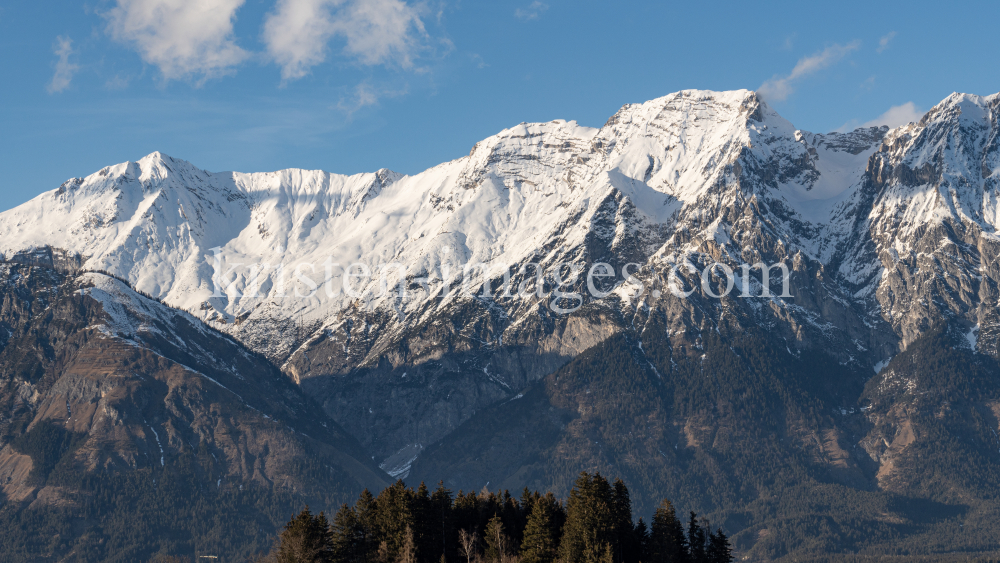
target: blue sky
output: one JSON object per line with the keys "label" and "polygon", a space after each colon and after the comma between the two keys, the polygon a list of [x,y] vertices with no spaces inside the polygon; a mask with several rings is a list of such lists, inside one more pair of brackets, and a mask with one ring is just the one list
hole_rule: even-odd
{"label": "blue sky", "polygon": [[683,89],[757,89],[798,128],[821,132],[878,121],[905,122],[955,91],[989,94],[1000,90],[1000,48],[995,29],[996,3],[868,2],[806,3],[576,1],[354,0],[4,0],[0,8],[0,209],[7,209],[75,177],[158,150],[211,170],[267,171],[293,167],[355,173],[384,167],[409,174],[468,153],[475,142],[519,122],[569,119],[599,127],[624,103],[640,102]]}

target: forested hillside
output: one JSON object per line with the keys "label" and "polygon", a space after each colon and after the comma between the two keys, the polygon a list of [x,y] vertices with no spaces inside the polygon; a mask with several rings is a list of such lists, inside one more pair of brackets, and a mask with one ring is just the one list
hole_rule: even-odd
{"label": "forested hillside", "polygon": [[366,489],[353,507],[344,504],[330,521],[324,513],[312,515],[308,507],[287,523],[271,553],[262,560],[286,563],[326,563],[387,562],[428,563],[458,561],[485,563],[628,563],[651,562],[728,563],[733,560],[728,540],[721,528],[712,531],[711,524],[691,512],[685,529],[669,499],[661,501],[648,526],[641,517],[634,523],[628,487],[619,479],[612,484],[601,475],[583,472],[576,481],[565,502],[548,493],[530,492],[526,487],[518,500],[506,492],[460,492],[455,496],[441,484],[430,494],[423,483],[415,491],[399,481],[374,498]]}
{"label": "forested hillside", "polygon": [[[842,554],[929,556],[949,551],[992,552],[1000,542],[995,468],[1000,466],[1000,449],[994,433],[1000,371],[992,358],[974,354],[945,332],[935,332],[892,361],[879,377],[850,371],[823,353],[790,355],[770,336],[753,330],[743,334],[705,333],[701,348],[671,355],[640,353],[654,348],[655,330],[649,329],[641,345],[623,335],[610,338],[523,392],[523,396],[482,410],[447,439],[427,449],[413,466],[412,479],[442,479],[449,488],[466,488],[488,481],[501,488],[527,486],[566,495],[574,484],[565,477],[574,468],[619,475],[630,484],[637,513],[650,515],[657,506],[649,500],[662,495],[724,526],[738,551],[751,557],[807,559]],[[918,437],[924,444],[895,459],[889,472],[877,460],[892,458]]]}

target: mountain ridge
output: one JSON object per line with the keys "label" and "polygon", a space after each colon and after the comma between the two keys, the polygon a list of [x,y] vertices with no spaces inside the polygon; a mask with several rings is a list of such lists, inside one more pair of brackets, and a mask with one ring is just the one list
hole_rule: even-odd
{"label": "mountain ridge", "polygon": [[[795,527],[791,520],[774,520],[768,495],[803,495],[805,490],[775,485],[790,475],[835,488],[862,504],[928,499],[921,483],[961,483],[962,467],[935,481],[921,457],[935,446],[960,452],[953,440],[972,440],[979,464],[995,462],[988,431],[999,432],[991,386],[998,341],[1000,153],[1000,96],[953,94],[915,123],[821,135],[797,130],[754,93],[687,90],[622,108],[599,129],[564,121],[519,124],[477,143],[467,155],[410,177],[385,170],[351,176],[296,170],[254,174],[208,173],[159,153],[76,179],[0,216],[0,252],[10,260],[104,270],[229,335],[273,362],[394,477],[430,477],[439,468],[459,487],[478,487],[527,475],[461,457],[488,455],[468,436],[469,428],[503,428],[535,445],[538,489],[561,486],[567,475],[545,473],[539,460],[642,475],[637,506],[655,503],[653,482],[713,511],[734,502],[742,545],[769,559],[798,550],[756,539],[762,522]],[[954,409],[936,411],[915,397],[935,380],[902,370],[899,358],[918,363],[922,348],[961,347],[960,356],[927,355],[948,371],[976,364],[975,377],[941,390]],[[586,381],[617,394],[622,388],[604,372],[617,370],[647,382],[649,401],[646,422],[612,396],[586,398]],[[635,451],[583,447],[604,421],[637,439],[621,440]],[[517,400],[529,391],[535,403],[565,410],[547,422],[516,414]],[[880,520],[884,534],[929,533],[916,509],[899,513],[912,529]],[[699,467],[726,494],[718,498],[683,467]],[[970,498],[971,514],[992,514],[992,493]],[[360,262],[373,272],[348,288],[345,269]],[[586,273],[602,263],[613,273],[591,289]],[[378,279],[394,264],[406,267],[400,286]],[[745,452],[739,434],[758,440],[761,452]],[[897,389],[903,380],[910,391],[880,395],[868,385]],[[531,426],[554,422],[550,433],[538,437]],[[741,465],[741,454],[754,459],[759,475]],[[497,267],[487,272],[464,269],[473,262]],[[566,265],[579,266],[580,276],[563,278]],[[837,524],[861,530],[853,515]],[[501,290],[507,276],[515,296]],[[563,374],[575,384],[553,384]]]}
{"label": "mountain ridge", "polygon": [[[312,372],[338,373],[372,363],[419,325],[450,307],[479,306],[452,292],[441,292],[441,282],[470,261],[509,263],[513,269],[530,262],[588,261],[588,252],[622,258],[615,271],[629,261],[664,270],[693,256],[720,258],[735,265],[760,261],[788,263],[803,252],[799,276],[834,268],[823,280],[826,304],[809,303],[801,291],[798,306],[780,301],[795,345],[808,345],[808,333],[825,331],[815,317],[823,307],[857,318],[844,341],[867,341],[862,347],[879,350],[870,365],[886,361],[898,347],[893,341],[860,334],[884,321],[876,313],[885,305],[857,299],[861,273],[882,270],[878,255],[862,246],[845,251],[853,236],[866,245],[873,244],[865,232],[865,202],[872,198],[867,165],[890,131],[875,128],[821,135],[798,131],[750,91],[723,92],[683,91],[644,103],[624,105],[600,130],[562,121],[514,126],[476,144],[468,155],[411,177],[383,171],[346,177],[315,171],[211,175],[159,154],[63,184],[116,193],[114,201],[91,202],[79,217],[47,222],[61,230],[67,224],[93,236],[70,251],[87,255],[87,266],[116,273],[141,289],[216,325],[279,363],[299,383]],[[344,295],[294,300],[290,311],[274,266],[290,258],[319,268],[328,258],[340,264],[403,262],[411,287],[422,276],[439,283],[400,303],[378,293],[375,280],[368,280],[361,303]],[[40,243],[69,244],[57,236],[18,232],[33,210],[0,213],[0,232],[8,255]],[[309,348],[339,333],[350,343],[348,323],[367,326],[370,320],[382,326],[356,349],[335,353]],[[501,306],[507,320],[487,330],[494,334],[533,322],[533,305],[521,302]],[[952,107],[992,103],[993,97],[952,96],[927,115],[954,119]],[[221,298],[214,295],[213,248],[220,248],[220,271],[236,271],[234,281]],[[262,276],[260,298],[242,296],[254,274],[239,262],[272,265]],[[627,311],[639,302],[618,279],[614,292]],[[890,138],[899,139],[936,122],[929,118],[904,127]],[[225,197],[204,203],[209,187]],[[506,386],[525,375],[499,375]],[[596,342],[569,348],[569,357]],[[681,323],[692,327],[704,321],[689,319]],[[314,364],[324,354],[333,361]]]}
{"label": "mountain ridge", "polygon": [[[273,173],[245,174],[233,173],[216,187],[226,199],[225,205],[238,207],[237,219],[243,230],[235,242],[225,228],[215,229],[223,232],[215,238],[206,235],[199,241],[198,230],[203,229],[208,221],[204,216],[218,216],[219,204],[208,206],[203,215],[200,209],[195,209],[190,220],[186,214],[196,203],[183,201],[181,197],[156,196],[165,200],[176,200],[175,214],[185,220],[165,221],[170,229],[178,229],[179,233],[170,237],[163,227],[147,227],[145,232],[134,236],[138,240],[130,241],[120,233],[122,227],[113,228],[114,237],[104,236],[104,240],[81,244],[59,239],[63,224],[99,225],[115,220],[125,212],[132,216],[132,221],[117,220],[123,227],[135,229],[136,214],[141,218],[140,208],[151,214],[156,198],[145,197],[126,206],[117,202],[90,203],[87,211],[97,208],[90,216],[56,222],[60,229],[42,234],[14,233],[16,228],[23,228],[25,221],[1,221],[7,228],[3,232],[6,243],[0,251],[9,256],[41,240],[54,247],[77,246],[73,251],[88,257],[90,268],[111,271],[134,282],[138,288],[206,319],[231,323],[241,314],[235,299],[224,300],[221,307],[209,298],[211,277],[207,271],[212,247],[230,241],[236,248],[252,244],[265,246],[240,255],[274,264],[280,262],[280,253],[295,252],[317,264],[324,262],[314,251],[316,246],[330,246],[326,241],[296,248],[296,243],[311,235],[312,225],[308,224],[319,216],[329,220],[345,210],[345,202],[354,204],[347,208],[357,218],[360,208],[384,187],[415,177],[401,176],[387,171],[344,177],[323,172],[292,169]],[[430,169],[420,174],[425,175],[438,170],[460,168],[457,175],[447,175],[460,192],[485,183],[488,191],[494,180],[500,180],[503,190],[525,186],[521,180],[529,174],[533,185],[551,181],[555,191],[551,194],[580,201],[580,196],[573,196],[573,187],[592,180],[594,165],[587,165],[592,158],[576,155],[595,146],[607,154],[597,156],[604,161],[613,160],[611,164],[597,165],[596,170],[608,169],[622,171],[624,178],[643,177],[642,183],[621,186],[638,202],[646,202],[637,209],[647,212],[656,211],[657,201],[697,203],[698,192],[688,188],[671,195],[671,182],[704,186],[720,180],[700,178],[700,171],[711,167],[720,156],[711,150],[695,151],[696,160],[692,163],[682,161],[686,143],[732,144],[730,139],[705,138],[706,133],[695,127],[695,134],[685,131],[666,133],[677,137],[676,166],[647,156],[640,149],[641,156],[631,156],[622,148],[639,144],[630,138],[636,128],[647,132],[640,135],[648,142],[655,142],[656,135],[649,135],[648,131],[664,127],[654,121],[662,113],[698,117],[699,112],[705,113],[699,96],[713,101],[711,114],[720,113],[730,128],[752,116],[776,121],[773,125],[787,135],[795,133],[793,128],[748,91],[717,94],[699,91],[685,91],[644,103],[626,105],[600,129],[577,127],[574,122],[552,122],[548,124],[522,124],[477,143],[468,156]],[[113,191],[134,180],[139,182],[143,194],[156,188],[156,179],[170,179],[173,165],[179,184],[192,183],[188,190],[195,194],[204,189],[208,175],[181,161],[153,153],[134,165],[125,164],[104,169],[85,181],[97,187],[101,178],[121,172],[118,179],[105,188]],[[519,250],[509,252],[506,242],[497,247],[487,241],[504,237],[495,233],[479,233],[459,216],[457,221],[475,237],[486,238],[486,246],[471,248],[461,240],[437,241],[428,247],[416,249],[418,254],[441,253],[447,248],[455,248],[459,260],[477,259],[482,261],[501,260],[510,255],[509,262],[516,262],[535,250],[523,243],[549,235],[542,230],[534,237],[520,236]],[[456,195],[428,193],[427,204],[434,208],[458,204],[474,213],[478,223],[513,230],[518,230],[525,221],[509,223],[495,217],[482,204],[452,201]],[[355,249],[346,255],[355,260],[379,261],[399,252],[399,243],[384,249],[366,249],[355,240],[349,239],[345,243]],[[281,209],[283,205],[292,207],[290,216],[279,217],[285,239],[276,244],[277,253],[267,249],[270,233],[266,214],[285,215]],[[134,261],[137,256],[141,259],[143,241],[147,245],[174,245],[179,256],[172,258],[161,252],[154,255],[159,266]],[[299,208],[284,195],[285,185],[310,187],[313,191],[306,190],[306,199]],[[320,324],[336,310],[347,303],[336,303],[331,306],[312,306],[312,321]],[[439,269],[443,260],[423,260],[416,257],[407,264],[415,271]],[[546,147],[558,147],[549,160],[542,161],[529,155],[526,160],[516,156],[526,151],[546,150]],[[679,203],[669,203],[665,209],[654,214],[654,222],[664,224]],[[312,201],[309,197],[321,194],[316,186],[329,186],[328,196],[343,196],[327,202]],[[634,190],[647,181],[661,182],[665,190]],[[763,129],[752,132],[762,142],[774,138],[761,120]],[[572,165],[584,165],[583,179],[576,179],[581,173],[575,173],[566,159],[573,160]],[[55,193],[81,183],[84,179],[73,179]],[[350,187],[345,194],[331,189],[335,178],[340,188]],[[740,134],[744,145],[752,145],[750,133]],[[154,271],[156,275],[135,271],[140,264]],[[243,207],[259,209],[253,217],[247,217]],[[269,210],[262,209],[268,197],[274,199]],[[130,246],[129,257],[117,248]],[[212,308],[201,309],[204,302],[212,303]],[[540,138],[546,139],[542,147],[535,146]],[[167,182],[165,188],[175,190],[177,186]],[[602,181],[598,182],[596,197],[600,195]],[[273,357],[278,358],[283,353],[275,349]],[[224,228],[231,219],[217,223]],[[538,230],[533,225],[527,224],[528,230]],[[657,178],[652,178],[653,169],[657,169]],[[295,179],[286,184],[281,178]],[[250,302],[246,308],[260,306]],[[213,175],[220,178],[228,174],[222,173]],[[114,207],[114,212],[100,208]],[[715,101],[721,109],[714,111]],[[19,215],[8,211],[2,215]],[[593,198],[585,198],[584,205]],[[234,209],[226,209],[231,216]],[[647,170],[651,178],[645,178]],[[447,230],[447,224],[440,229]]]}

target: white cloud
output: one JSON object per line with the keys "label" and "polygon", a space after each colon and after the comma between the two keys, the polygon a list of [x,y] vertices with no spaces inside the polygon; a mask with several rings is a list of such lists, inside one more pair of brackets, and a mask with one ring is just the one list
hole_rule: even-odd
{"label": "white cloud", "polygon": [[534,20],[539,18],[541,14],[545,12],[549,7],[548,5],[540,1],[536,0],[531,5],[524,9],[520,8],[515,10],[515,17],[524,20]]}
{"label": "white cloud", "polygon": [[145,62],[157,66],[167,80],[198,76],[204,79],[229,73],[233,67],[246,59],[250,55],[236,44],[233,37],[233,19],[245,0],[116,0],[116,6],[104,15],[108,21],[108,33],[115,39],[135,48]]}
{"label": "white cloud", "polygon": [[876,49],[877,53],[882,53],[888,46],[891,40],[895,37],[896,33],[895,31],[891,31],[891,32],[879,39],[879,45]]}
{"label": "white cloud", "polygon": [[799,60],[789,75],[782,77],[775,77],[763,83],[758,89],[758,93],[768,101],[784,101],[794,90],[793,85],[797,80],[830,66],[860,47],[860,41],[856,40],[846,45],[836,44],[827,48],[820,52]]}
{"label": "white cloud", "polygon": [[875,127],[885,125],[891,128],[895,128],[913,122],[917,122],[923,117],[924,112],[917,107],[912,101],[892,107],[883,114],[872,120],[862,123],[855,119],[848,122],[835,130],[838,132],[848,132],[858,128],[871,127]]}
{"label": "white cloud", "polygon": [[72,46],[72,41],[69,37],[58,36],[53,51],[57,58],[54,75],[47,87],[48,93],[56,93],[61,92],[68,88],[74,75],[80,66],[69,62],[69,57],[74,54]]}
{"label": "white cloud", "polygon": [[306,75],[310,68],[326,60],[327,43],[336,35],[344,39],[344,54],[366,65],[395,64],[403,68],[411,68],[426,33],[417,9],[400,0],[279,0],[275,11],[267,16],[264,25],[264,38],[269,54],[282,68],[282,80],[298,79]]}
{"label": "white cloud", "polygon": [[891,128],[895,128],[913,122],[917,122],[923,117],[924,113],[912,102],[908,102],[901,105],[894,106],[878,117],[870,121],[863,123],[860,127],[866,127],[886,125]]}

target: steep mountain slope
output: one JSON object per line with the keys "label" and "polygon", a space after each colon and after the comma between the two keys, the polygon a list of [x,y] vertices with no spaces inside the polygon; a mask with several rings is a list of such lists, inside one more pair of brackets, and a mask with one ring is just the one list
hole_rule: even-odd
{"label": "steep mountain slope", "polygon": [[[0,263],[0,450],[1,511],[4,522],[25,524],[48,515],[63,528],[60,543],[28,546],[11,544],[12,536],[0,533],[8,557],[61,557],[74,552],[79,559],[132,560],[160,547],[189,554],[194,545],[224,547],[251,552],[265,547],[251,530],[271,530],[301,502],[330,503],[354,497],[362,488],[381,488],[388,480],[356,443],[268,362],[189,316],[136,293],[123,282],[102,274],[65,275],[40,266]],[[186,502],[215,504],[247,512],[212,529],[196,526],[214,511],[204,506],[185,523]],[[158,528],[154,518],[140,512],[144,503],[173,508],[165,514],[176,523]],[[128,522],[149,534],[129,541],[115,528]],[[47,530],[43,526],[20,538],[39,542]],[[246,510],[260,500],[274,505],[266,509]],[[117,544],[115,549],[100,546],[104,540]]]}
{"label": "steep mountain slope", "polygon": [[997,137],[1000,133],[1000,95],[983,97],[956,93],[928,112],[920,122],[892,131],[870,163],[854,207],[850,209],[854,229],[843,243],[843,252],[832,261],[844,281],[879,308],[877,313],[891,323],[905,346],[942,321],[956,322],[979,341],[978,348],[996,356],[996,258],[998,253],[996,205],[1000,159]]}
{"label": "steep mountain slope", "polygon": [[567,495],[576,470],[622,476],[630,485],[637,512],[648,515],[662,496],[684,510],[692,509],[725,528],[742,554],[752,560],[817,560],[836,554],[862,554],[873,558],[930,556],[956,552],[994,553],[1000,534],[994,523],[1000,513],[1000,459],[996,407],[1000,369],[991,358],[974,355],[970,349],[948,350],[957,344],[944,334],[929,335],[916,350],[896,357],[884,373],[863,387],[866,376],[845,369],[825,353],[805,353],[798,359],[762,331],[736,334],[708,332],[700,357],[676,357],[666,363],[670,376],[657,375],[661,368],[648,364],[638,344],[619,334],[573,359],[569,364],[509,400],[482,410],[444,439],[426,449],[410,470],[412,480],[442,479],[453,489],[541,487]]}

